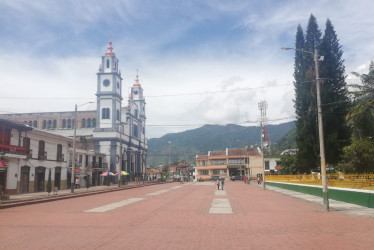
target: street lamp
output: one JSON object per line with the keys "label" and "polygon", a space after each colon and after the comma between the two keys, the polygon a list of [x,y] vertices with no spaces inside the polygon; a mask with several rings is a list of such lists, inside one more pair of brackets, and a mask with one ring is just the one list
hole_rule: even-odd
{"label": "street lamp", "polygon": [[75,154],[76,136],[77,118],[77,108],[90,103],[94,103],[92,102],[89,102],[82,104],[78,106],[79,105],[75,104],[74,121],[74,129],[73,144],[73,148],[72,165],[71,182],[71,193],[74,193],[75,179]]}
{"label": "street lamp", "polygon": [[313,55],[315,65],[316,77],[317,102],[318,112],[318,121],[319,135],[320,153],[321,169],[322,183],[323,199],[324,207],[326,211],[329,211],[329,204],[328,193],[326,173],[325,148],[324,150],[324,136],[323,129],[322,112],[321,103],[319,77],[319,68],[318,61],[320,60],[324,60],[322,56],[319,60],[318,58],[318,50],[314,48],[314,52],[301,50],[302,49],[297,49],[293,48],[283,47],[282,50],[294,50]]}
{"label": "street lamp", "polygon": [[168,152],[168,162],[169,174],[170,172],[170,159],[171,145],[171,141],[168,141],[168,147],[169,145]]}

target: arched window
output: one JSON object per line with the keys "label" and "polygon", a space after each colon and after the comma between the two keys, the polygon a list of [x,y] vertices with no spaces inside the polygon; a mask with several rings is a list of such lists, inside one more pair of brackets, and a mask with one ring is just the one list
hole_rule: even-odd
{"label": "arched window", "polygon": [[52,126],[52,121],[50,120],[48,120],[48,128],[49,130]]}
{"label": "arched window", "polygon": [[93,118],[92,121],[92,127],[95,128],[96,126],[96,118]]}
{"label": "arched window", "polygon": [[106,67],[109,68],[109,59],[107,59],[106,63]]}
{"label": "arched window", "polygon": [[45,120],[43,120],[43,124],[42,129],[46,129],[47,125],[47,121]]}
{"label": "arched window", "polygon": [[135,118],[138,118],[138,111],[139,110],[135,109],[134,114]]}
{"label": "arched window", "polygon": [[62,128],[66,128],[66,119],[63,119],[62,122]]}
{"label": "arched window", "polygon": [[103,108],[102,111],[102,119],[110,119],[110,109],[108,108]]}
{"label": "arched window", "polygon": [[71,119],[68,119],[67,122],[67,128],[72,128],[72,126]]}
{"label": "arched window", "polygon": [[120,112],[118,108],[117,111],[117,120],[120,121]]}
{"label": "arched window", "polygon": [[87,121],[87,128],[91,128],[91,118],[88,118]]}
{"label": "arched window", "polygon": [[53,120],[53,128],[55,129],[57,126],[57,121],[55,120]]}
{"label": "arched window", "polygon": [[86,126],[86,119],[83,118],[82,121],[82,128],[85,128]]}
{"label": "arched window", "polygon": [[33,127],[37,128],[37,122],[38,121],[34,120],[33,125]]}
{"label": "arched window", "polygon": [[31,128],[32,125],[32,121],[29,121],[28,124]]}

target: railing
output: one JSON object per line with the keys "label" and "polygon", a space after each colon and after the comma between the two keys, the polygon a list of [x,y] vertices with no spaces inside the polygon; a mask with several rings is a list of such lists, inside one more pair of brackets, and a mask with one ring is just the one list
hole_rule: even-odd
{"label": "railing", "polygon": [[22,147],[15,146],[9,145],[0,144],[0,152],[9,153],[11,154],[26,155],[26,148]]}
{"label": "railing", "polygon": [[[336,187],[357,189],[374,190],[374,174],[347,174],[340,173],[336,174],[327,174],[327,185],[330,187]],[[298,184],[304,184],[322,186],[322,180],[320,174],[314,174],[310,175],[266,175],[266,181],[273,181],[289,183]]]}
{"label": "railing", "polygon": [[44,151],[39,151],[39,158],[38,156],[39,160],[43,160],[47,159],[47,152],[46,151],[42,152]]}
{"label": "railing", "polygon": [[64,154],[60,154],[62,155],[57,155],[57,161],[62,162],[64,161]]}

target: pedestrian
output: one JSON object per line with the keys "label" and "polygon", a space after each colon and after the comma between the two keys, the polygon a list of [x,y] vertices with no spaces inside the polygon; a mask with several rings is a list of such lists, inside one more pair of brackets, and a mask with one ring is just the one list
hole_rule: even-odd
{"label": "pedestrian", "polygon": [[259,176],[258,178],[257,176],[258,184],[261,184],[261,180]]}
{"label": "pedestrian", "polygon": [[220,187],[220,181],[221,180],[217,179],[217,188],[219,191]]}
{"label": "pedestrian", "polygon": [[244,183],[246,183],[247,179],[247,177],[245,175],[244,177],[243,180],[244,178]]}
{"label": "pedestrian", "polygon": [[224,190],[224,180],[226,179],[222,178],[221,181],[221,189]]}
{"label": "pedestrian", "polygon": [[80,188],[79,179],[79,178],[78,176],[75,180],[75,187],[76,189]]}

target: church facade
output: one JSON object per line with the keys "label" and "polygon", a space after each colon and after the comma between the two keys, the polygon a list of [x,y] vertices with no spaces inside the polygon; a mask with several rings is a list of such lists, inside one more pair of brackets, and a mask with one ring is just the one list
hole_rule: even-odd
{"label": "church facade", "polygon": [[[143,178],[146,171],[147,140],[145,136],[146,129],[145,126],[146,117],[145,108],[145,101],[143,93],[143,89],[139,81],[138,74],[131,90],[130,95],[124,105],[122,93],[122,83],[123,79],[119,67],[119,61],[114,52],[113,52],[111,40],[107,50],[101,58],[101,63],[97,73],[96,94],[96,110],[86,111],[56,112],[25,113],[9,114],[0,114],[0,118],[24,123],[29,126],[56,134],[69,137],[73,137],[75,129],[76,135],[76,167],[78,171],[90,173],[92,177],[98,178],[100,173],[107,171],[115,172],[123,170],[129,172],[131,178]],[[83,165],[79,152],[84,152],[87,151],[87,155],[94,153],[100,155],[100,163],[88,158]],[[71,161],[69,165],[71,173]],[[69,159],[72,159],[71,154]]]}

